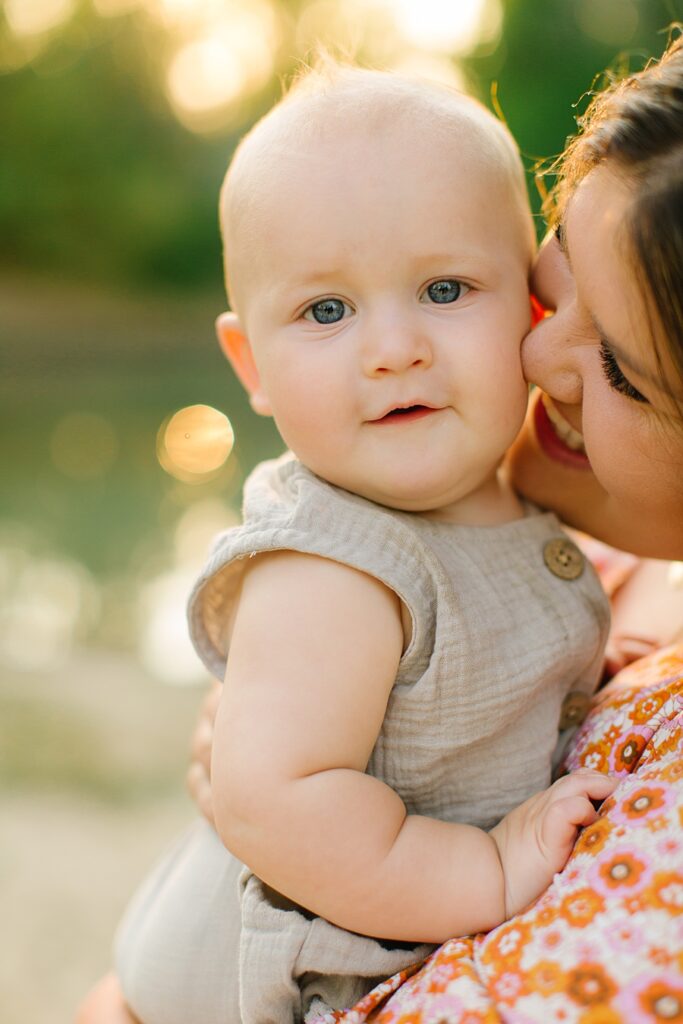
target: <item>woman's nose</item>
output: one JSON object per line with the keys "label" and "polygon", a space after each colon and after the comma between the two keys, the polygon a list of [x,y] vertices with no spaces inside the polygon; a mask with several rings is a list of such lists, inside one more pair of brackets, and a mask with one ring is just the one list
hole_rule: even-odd
{"label": "woman's nose", "polygon": [[385,375],[391,373],[402,373],[412,368],[427,368],[433,361],[432,345],[426,334],[418,325],[403,317],[379,318],[373,323],[367,324],[362,343],[362,363],[365,374],[372,377]]}
{"label": "woman's nose", "polygon": [[576,346],[571,320],[571,310],[558,311],[542,320],[523,340],[521,352],[523,373],[529,382],[537,385],[557,402],[572,405],[581,403],[583,390],[580,348]]}
{"label": "woman's nose", "polygon": [[524,340],[522,346],[522,361],[524,374],[529,381],[536,384],[558,401],[567,404],[579,404],[582,397],[581,359],[577,347],[578,336],[575,286],[567,258],[555,234],[551,234],[544,241],[536,261],[531,282],[532,292],[549,314],[534,327]]}

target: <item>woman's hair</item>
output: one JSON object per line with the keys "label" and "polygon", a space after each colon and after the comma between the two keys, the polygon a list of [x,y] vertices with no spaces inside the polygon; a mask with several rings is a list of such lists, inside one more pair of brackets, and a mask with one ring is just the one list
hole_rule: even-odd
{"label": "woman's hair", "polygon": [[606,162],[633,186],[633,197],[624,227],[639,278],[646,283],[645,297],[651,321],[660,324],[669,356],[683,380],[683,36],[679,36],[667,48],[660,61],[650,63],[642,70],[611,84],[593,98],[584,115],[578,119],[580,132],[549,170],[556,178],[553,189],[544,197],[544,212],[551,226],[559,221],[576,187],[590,171]]}

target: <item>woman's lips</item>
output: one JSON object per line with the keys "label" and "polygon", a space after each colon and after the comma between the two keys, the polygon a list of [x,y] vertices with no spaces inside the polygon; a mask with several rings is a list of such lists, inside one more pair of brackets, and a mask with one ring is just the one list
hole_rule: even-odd
{"label": "woman's lips", "polygon": [[553,460],[575,468],[586,469],[590,466],[581,435],[571,427],[552,404],[551,400],[541,393],[535,404],[533,417],[535,431],[540,446],[546,455]]}

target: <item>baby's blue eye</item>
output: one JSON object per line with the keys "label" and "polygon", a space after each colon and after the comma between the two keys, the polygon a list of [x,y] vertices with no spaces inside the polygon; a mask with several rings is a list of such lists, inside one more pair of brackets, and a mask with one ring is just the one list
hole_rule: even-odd
{"label": "baby's blue eye", "polygon": [[339,299],[333,298],[326,298],[313,304],[306,309],[303,315],[304,319],[314,320],[318,323],[326,325],[335,323],[339,321],[344,317],[346,310],[350,310],[346,303]]}
{"label": "baby's blue eye", "polygon": [[426,290],[428,296],[434,303],[443,304],[455,302],[461,295],[465,286],[455,279],[444,279],[431,283]]}

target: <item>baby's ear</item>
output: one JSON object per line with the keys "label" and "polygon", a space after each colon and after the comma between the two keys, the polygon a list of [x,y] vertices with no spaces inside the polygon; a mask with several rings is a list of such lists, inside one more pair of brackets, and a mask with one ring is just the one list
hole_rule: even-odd
{"label": "baby's ear", "polygon": [[252,349],[236,314],[226,311],[218,317],[216,323],[216,332],[221,349],[231,364],[238,378],[249,395],[252,408],[259,415],[268,416],[272,415],[269,401],[262,389],[259,374],[253,356]]}

